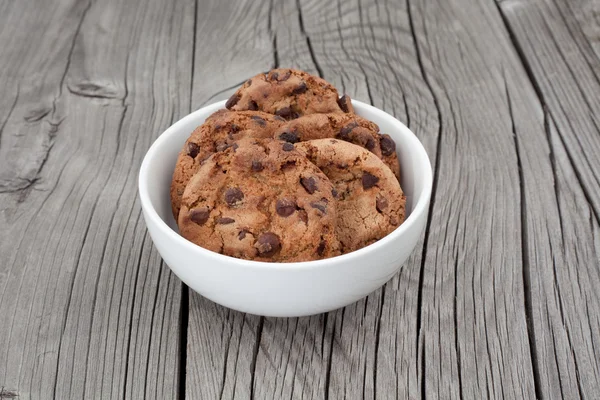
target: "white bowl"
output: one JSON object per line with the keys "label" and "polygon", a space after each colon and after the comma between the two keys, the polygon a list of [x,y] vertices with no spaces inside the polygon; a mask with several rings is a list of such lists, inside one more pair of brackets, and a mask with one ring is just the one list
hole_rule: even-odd
{"label": "white bowl", "polygon": [[373,244],[346,255],[317,261],[290,263],[273,263],[242,260],[212,252],[196,245],[179,235],[171,210],[169,188],[178,153],[191,132],[215,111],[224,107],[224,101],[210,105],[192,113],[171,126],[153,143],[142,162],[139,178],[139,192],[144,217],[151,237],[158,251],[166,263],[181,280],[198,293],[215,302],[238,311],[267,316],[303,316],[329,311],[355,302],[381,286],[397,272],[413,250],[426,223],[432,186],[432,170],[426,151],[415,135],[404,125],[392,116],[372,106],[352,100],[356,113],[378,124],[382,132],[388,133],[395,141],[402,171],[402,187],[407,198],[407,218],[403,224],[387,236]]}

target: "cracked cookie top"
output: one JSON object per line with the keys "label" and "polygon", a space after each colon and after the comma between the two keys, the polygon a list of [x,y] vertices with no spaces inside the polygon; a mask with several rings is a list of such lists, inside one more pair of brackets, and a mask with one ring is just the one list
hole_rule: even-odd
{"label": "cracked cookie top", "polygon": [[340,98],[335,87],[320,77],[314,76],[302,71],[291,69],[275,69],[265,74],[259,74],[246,81],[229,99],[226,103],[226,108],[232,110],[250,110],[261,111],[277,115],[287,120],[298,118],[303,115],[319,113],[353,113],[352,105],[348,96]]}
{"label": "cracked cookie top", "polygon": [[294,143],[311,140],[329,138],[337,138],[358,145],[368,150],[384,161],[398,179],[400,179],[400,167],[396,152],[396,144],[388,134],[379,134],[379,128],[377,124],[357,115],[351,114],[329,113],[331,114],[311,114],[289,121],[275,131],[274,138]]}
{"label": "cracked cookie top", "polygon": [[204,123],[193,131],[180,152],[178,157],[173,175],[170,194],[173,214],[177,221],[181,199],[186,186],[191,178],[197,171],[201,163],[214,153],[232,146],[235,141],[245,137],[258,138],[271,138],[276,130],[286,122],[282,118],[266,113],[255,111],[234,112],[227,110],[218,110],[206,119]]}
{"label": "cracked cookie top", "polygon": [[181,235],[199,246],[223,254],[249,260],[289,262],[322,259],[339,254],[339,245],[335,233],[337,214],[333,185],[322,172],[296,149],[293,144],[277,140],[244,138],[225,150],[211,155],[201,166],[189,182],[183,194],[178,222]]}
{"label": "cracked cookie top", "polygon": [[296,148],[321,169],[333,185],[338,214],[336,232],[343,253],[351,252],[371,244],[389,234],[403,222],[405,217],[405,198],[398,182],[391,170],[375,155],[369,151],[352,143],[334,139],[319,139],[296,143]]}

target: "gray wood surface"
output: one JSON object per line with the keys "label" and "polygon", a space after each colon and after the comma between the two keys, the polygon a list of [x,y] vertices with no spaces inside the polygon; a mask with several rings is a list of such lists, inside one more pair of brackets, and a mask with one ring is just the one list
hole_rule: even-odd
{"label": "gray wood surface", "polygon": [[[55,398],[322,399],[490,398],[593,399],[600,393],[600,88],[599,3],[591,0],[437,0],[269,1],[129,0],[83,1],[69,0],[0,1],[0,227],[0,398],[38,399]],[[435,179],[430,218],[418,248],[396,276],[381,289],[347,308],[307,318],[264,318],[227,310],[188,290],[163,263],[147,235],[137,197],[137,176],[141,159],[153,140],[169,125],[192,110],[229,96],[244,79],[276,66],[301,68],[326,78],[354,98],[374,104],[407,123],[425,145],[435,168]]]}
{"label": "gray wood surface", "polygon": [[32,1],[0,2],[0,84],[2,88],[0,160],[0,251],[3,260],[0,269],[0,386],[19,395],[18,399],[145,398],[173,398],[179,394],[181,284],[161,261],[146,232],[137,197],[137,173],[142,156],[159,133],[190,110],[191,62],[192,44],[185,38],[193,33],[193,2],[133,1],[112,0],[99,3],[68,1]]}
{"label": "gray wood surface", "polygon": [[[517,43],[523,62],[537,91],[538,101],[544,107],[543,118],[547,137],[538,144],[550,160],[540,158],[539,165],[523,168],[527,219],[528,257],[531,265],[530,274],[532,334],[535,340],[536,366],[538,370],[540,395],[546,398],[594,398],[598,396],[600,384],[600,317],[598,232],[600,220],[600,158],[600,136],[597,122],[600,111],[598,74],[600,70],[598,55],[592,45],[595,39],[590,29],[596,22],[593,11],[600,6],[588,1],[577,1],[561,3],[541,2],[534,5],[525,2],[499,3],[509,30]],[[553,186],[544,187],[538,184],[542,170]]]}

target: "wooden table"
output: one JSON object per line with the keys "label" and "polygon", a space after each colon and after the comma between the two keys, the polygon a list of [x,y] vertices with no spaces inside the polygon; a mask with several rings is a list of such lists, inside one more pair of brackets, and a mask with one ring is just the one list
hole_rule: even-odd
{"label": "wooden table", "polygon": [[[408,0],[243,2],[178,0],[0,0],[0,398],[37,399],[127,398],[248,399],[367,399],[600,398],[600,2],[589,0]],[[369,102],[406,122],[426,146],[434,166],[435,179],[430,218],[422,240],[399,274],[368,298],[329,314],[297,319],[262,318],[227,310],[188,290],[163,263],[148,236],[137,196],[137,176],[143,155],[157,136],[176,120],[206,104],[227,98],[244,79],[276,66],[297,67],[322,76],[353,97]]]}

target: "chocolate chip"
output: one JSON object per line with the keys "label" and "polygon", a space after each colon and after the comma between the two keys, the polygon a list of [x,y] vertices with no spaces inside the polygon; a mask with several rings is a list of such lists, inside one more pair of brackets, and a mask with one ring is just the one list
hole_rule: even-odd
{"label": "chocolate chip", "polygon": [[325,205],[320,202],[314,202],[310,203],[311,207],[316,209],[320,211],[324,214],[326,214],[326,205]]}
{"label": "chocolate chip", "polygon": [[199,225],[204,225],[207,221],[209,217],[210,213],[210,211],[207,206],[202,208],[194,209],[190,210],[188,215],[189,215],[190,220]]}
{"label": "chocolate chip", "polygon": [[382,155],[386,156],[390,156],[395,151],[396,147],[394,140],[388,135],[386,134],[382,134],[380,138],[380,143],[382,154]]}
{"label": "chocolate chip", "polygon": [[348,96],[344,94],[342,97],[337,100],[338,105],[339,105],[342,110],[343,111],[347,113],[349,112],[349,104],[351,100],[350,100],[349,96]]}
{"label": "chocolate chip", "polygon": [[274,71],[270,73],[270,77],[268,74],[268,78],[271,80],[277,80],[279,75],[278,72]]}
{"label": "chocolate chip", "polygon": [[290,107],[284,107],[280,109],[278,109],[275,113],[275,114],[283,118],[287,119],[291,115],[292,111]]}
{"label": "chocolate chip", "polygon": [[365,143],[365,148],[370,151],[372,151],[375,147],[375,140],[372,138],[368,138],[366,144]]}
{"label": "chocolate chip", "polygon": [[313,194],[318,188],[314,177],[304,177],[300,179],[300,182],[305,189],[309,194]]}
{"label": "chocolate chip", "polygon": [[379,180],[379,178],[367,172],[364,172],[362,178],[362,185],[365,190],[371,188],[375,186]]}
{"label": "chocolate chip", "polygon": [[307,86],[305,82],[303,80],[292,92],[292,94],[296,95],[301,94],[307,91]]}
{"label": "chocolate chip", "polygon": [[339,138],[346,141],[349,139],[349,135],[352,130],[357,127],[359,126],[356,122],[352,122],[347,125],[341,129],[338,135]]}
{"label": "chocolate chip", "polygon": [[191,142],[189,143],[188,144],[188,155],[193,158],[194,158],[198,155],[200,148],[196,143]]}
{"label": "chocolate chip", "polygon": [[230,109],[236,105],[239,101],[241,97],[239,93],[236,92],[228,99],[225,105],[226,109]]}
{"label": "chocolate chip", "polygon": [[316,250],[317,254],[320,256],[322,256],[325,250],[327,242],[324,240],[322,238]]}
{"label": "chocolate chip", "polygon": [[249,231],[245,229],[242,229],[238,234],[238,239],[240,240],[244,239],[247,233],[249,233]]}
{"label": "chocolate chip", "polygon": [[378,197],[376,200],[376,208],[378,212],[382,213],[384,209],[386,209],[388,206],[388,201],[386,198],[382,197]]}
{"label": "chocolate chip", "polygon": [[282,147],[283,150],[287,152],[290,151],[294,150],[294,145],[291,143],[285,142]]}
{"label": "chocolate chip", "polygon": [[252,83],[252,79],[248,79],[246,83],[247,86],[250,86]]}
{"label": "chocolate chip", "polygon": [[336,200],[338,196],[338,192],[334,187],[331,192],[332,195]]}
{"label": "chocolate chip", "polygon": [[261,256],[267,257],[271,257],[280,251],[281,247],[281,243],[279,237],[275,234],[271,232],[265,232],[260,235],[257,240],[254,246],[258,251]]}
{"label": "chocolate chip", "polygon": [[286,120],[283,118],[279,116],[275,115],[274,118],[276,120],[285,122]]}
{"label": "chocolate chip", "polygon": [[259,161],[254,160],[253,162],[252,160],[252,167],[251,167],[253,171],[258,172],[262,171],[264,169],[263,164]]}
{"label": "chocolate chip", "polygon": [[295,143],[299,142],[299,138],[297,134],[288,130],[285,131],[279,135],[279,139],[290,143]]}
{"label": "chocolate chip", "polygon": [[248,106],[248,110],[256,111],[258,110],[258,106],[256,102],[252,100],[249,104]]}
{"label": "chocolate chip", "polygon": [[266,121],[262,118],[258,116],[252,116],[251,119],[255,121],[257,123],[262,127],[265,127],[266,125]]}
{"label": "chocolate chip", "polygon": [[230,206],[234,206],[238,204],[243,200],[244,196],[243,192],[238,188],[228,188],[225,192],[224,196],[226,203]]}
{"label": "chocolate chip", "polygon": [[234,219],[226,217],[220,217],[222,218],[218,218],[216,222],[218,223],[216,224],[224,224],[222,225],[234,223],[235,221]]}
{"label": "chocolate chip", "polygon": [[282,217],[287,217],[294,213],[296,210],[296,202],[290,199],[285,198],[277,200],[276,205],[276,213]]}
{"label": "chocolate chip", "polygon": [[235,124],[231,124],[230,128],[230,132],[233,133],[238,133],[236,132],[240,131],[240,127],[239,126]]}
{"label": "chocolate chip", "polygon": [[230,147],[232,147],[234,152],[239,148],[239,145],[236,143],[235,143]]}
{"label": "chocolate chip", "polygon": [[283,107],[275,112],[275,114],[288,120],[294,119],[299,117],[299,114],[291,109],[290,107]]}

